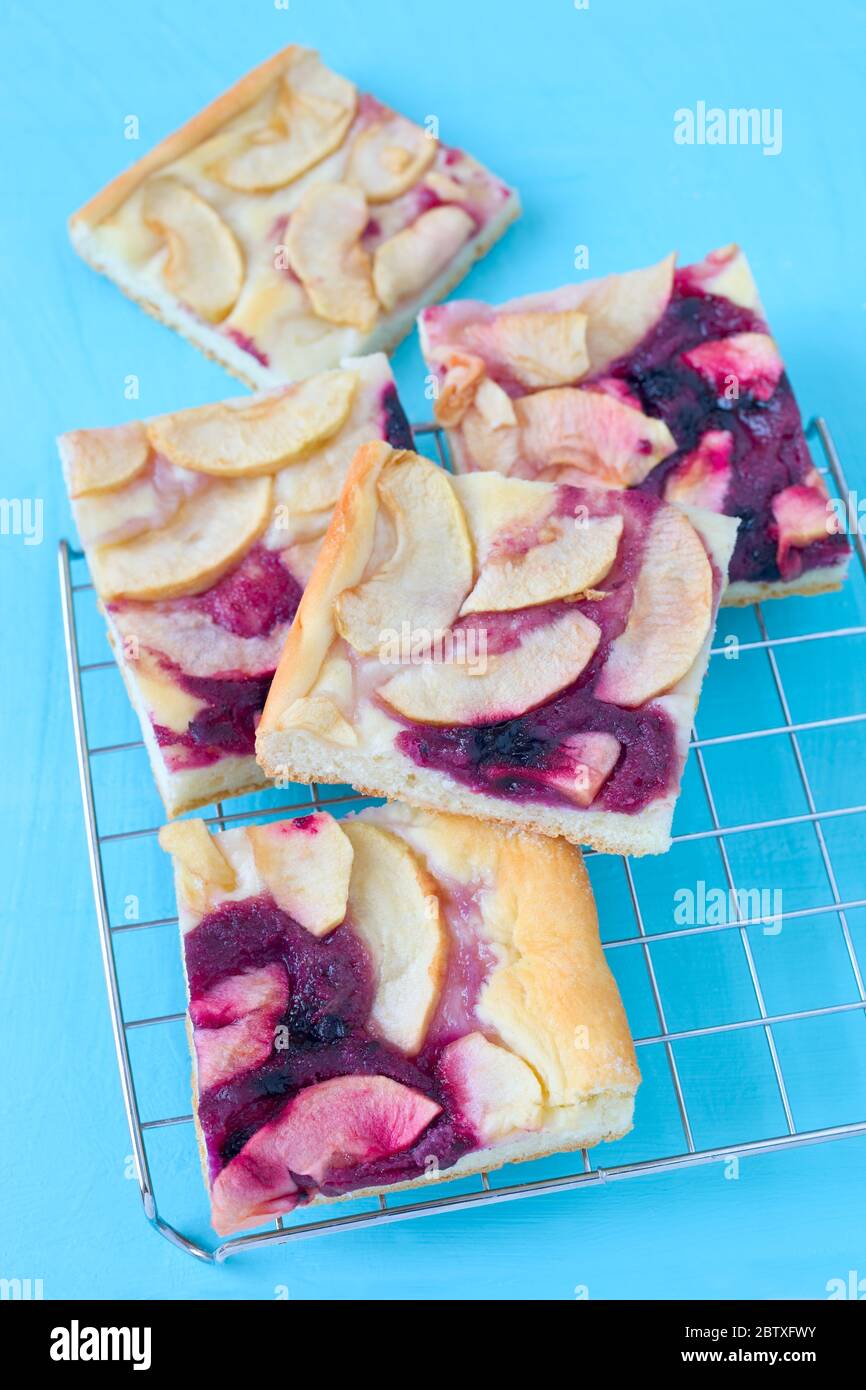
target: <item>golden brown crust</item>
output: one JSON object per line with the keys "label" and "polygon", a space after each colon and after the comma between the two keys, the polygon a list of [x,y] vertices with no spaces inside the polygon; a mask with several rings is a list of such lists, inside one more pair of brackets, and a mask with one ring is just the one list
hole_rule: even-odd
{"label": "golden brown crust", "polygon": [[81,225],[93,228],[114,212],[153,173],[178,159],[200,144],[228,120],[253,104],[266,89],[291,63],[302,50],[296,45],[289,45],[246,74],[187,122],[160,142],[141,159],[115,178],[69,218],[70,233]]}
{"label": "golden brown crust", "polygon": [[815,596],[839,591],[843,586],[847,573],[848,559],[842,565],[807,571],[796,580],[786,581],[782,580],[754,582],[738,581],[729,585],[722,595],[721,607],[745,607],[768,600],[799,596]]}

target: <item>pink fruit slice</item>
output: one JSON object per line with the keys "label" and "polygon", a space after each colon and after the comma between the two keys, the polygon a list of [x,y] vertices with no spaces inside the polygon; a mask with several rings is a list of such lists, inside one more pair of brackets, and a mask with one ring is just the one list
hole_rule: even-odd
{"label": "pink fruit slice", "polygon": [[718,513],[722,512],[731,477],[731,462],[734,440],[730,432],[723,430],[712,430],[704,433],[696,449],[685,458],[669,475],[665,487],[665,497],[668,502],[703,507]]}
{"label": "pink fruit slice", "polygon": [[422,1093],[383,1076],[342,1076],[303,1089],[285,1108],[278,1118],[263,1126],[219,1174],[212,1187],[212,1224],[219,1235],[258,1224],[279,1213],[289,1211],[296,1205],[304,1188],[321,1185],[331,1173],[364,1162],[407,1150],[440,1112],[441,1106]]}
{"label": "pink fruit slice", "polygon": [[560,744],[558,752],[563,761],[563,767],[545,775],[545,782],[563,792],[581,808],[588,807],[593,802],[618,761],[621,749],[619,741],[611,734],[591,731],[571,736]]}
{"label": "pink fruit slice", "polygon": [[478,1144],[490,1144],[517,1131],[537,1130],[542,1124],[544,1097],[538,1078],[525,1061],[507,1049],[490,1041],[481,1032],[472,1032],[456,1040],[444,1048],[439,1064],[440,1076],[463,1120],[471,1128]]}
{"label": "pink fruit slice", "polygon": [[274,1026],[287,1007],[289,992],[288,977],[283,965],[273,964],[263,968],[243,972],[222,981],[190,1005],[190,1015],[195,1028],[194,1036],[199,1090],[203,1092],[263,1062],[270,1055],[274,1041]]}
{"label": "pink fruit slice", "polygon": [[773,394],[783,370],[783,363],[773,340],[765,334],[747,332],[704,343],[682,354],[683,361],[695,370],[722,396],[727,395],[733,400],[743,393],[749,393],[760,401],[768,401]]}
{"label": "pink fruit slice", "polygon": [[607,393],[567,387],[538,392],[513,402],[521,430],[520,449],[522,458],[538,471],[558,465],[575,467],[612,486],[629,487],[640,483],[659,462],[675,450],[675,442],[664,422],[646,416]]}
{"label": "pink fruit slice", "polygon": [[827,494],[822,485],[799,484],[785,489],[776,495],[772,502],[773,515],[778,529],[777,552],[777,561],[781,574],[785,574],[787,557],[791,548],[803,548],[839,531],[838,518],[830,507]]}

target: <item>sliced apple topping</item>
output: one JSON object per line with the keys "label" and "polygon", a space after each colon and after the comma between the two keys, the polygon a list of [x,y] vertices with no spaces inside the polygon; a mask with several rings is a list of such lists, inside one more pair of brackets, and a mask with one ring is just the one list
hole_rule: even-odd
{"label": "sliced apple topping", "polygon": [[97,547],[91,555],[91,569],[96,588],[104,601],[122,597],[147,601],[203,591],[233,566],[264,531],[270,519],[272,486],[269,477],[211,482],[205,489],[190,497],[164,526],[121,543]]}
{"label": "sliced apple topping", "polygon": [[373,280],[378,301],[389,311],[402,301],[417,293],[431,283],[449,263],[463,244],[473,235],[475,228],[474,220],[461,208],[449,205],[436,207],[423,214],[408,226],[381,244],[376,250],[373,265]]}
{"label": "sliced apple topping", "polygon": [[302,1089],[274,1119],[261,1127],[217,1176],[212,1188],[212,1219],[215,1230],[222,1236],[239,1227],[260,1224],[273,1215],[293,1209],[300,1192],[292,1174],[319,1185],[344,1168],[406,1151],[440,1113],[442,1107],[421,1092],[383,1076],[348,1075],[337,1077]]}
{"label": "sliced apple topping", "polygon": [[514,404],[506,392],[489,378],[485,377],[478,386],[473,403],[463,417],[462,432],[473,466],[484,471],[496,471],[507,475],[517,463],[520,443],[520,433]]}
{"label": "sliced apple topping", "polygon": [[124,487],[138,477],[148,463],[150,447],[144,426],[138,421],[107,429],[71,431],[62,437],[61,444],[67,466],[70,497],[74,500],[81,497],[108,492]]}
{"label": "sliced apple topping", "polygon": [[505,1048],[490,1041],[481,1032],[472,1032],[444,1047],[439,1063],[440,1074],[447,1090],[480,1145],[491,1144],[519,1131],[533,1131],[542,1127],[544,1099],[541,1085],[534,1071],[519,1057]]}
{"label": "sliced apple topping", "polygon": [[620,516],[593,519],[580,526],[573,518],[554,518],[544,525],[536,543],[521,553],[509,553],[508,549],[496,550],[483,566],[477,582],[461,608],[461,615],[478,612],[510,610],[527,607],[582,593],[598,584],[609,571],[616,557],[624,522]]}
{"label": "sliced apple topping", "polygon": [[234,233],[211,205],[191,189],[173,179],[159,178],[146,185],[144,197],[144,222],[167,241],[168,252],[162,268],[163,278],[177,298],[208,321],[218,322],[225,318],[236,302],[243,286],[244,274],[244,257]]}
{"label": "sliced apple topping", "polygon": [[615,767],[621,753],[621,745],[613,735],[601,732],[587,731],[570,736],[561,743],[557,750],[560,759],[565,760],[565,765],[544,775],[545,782],[563,792],[581,808],[590,806]]}
{"label": "sliced apple topping", "polygon": [[258,873],[279,907],[313,935],[319,937],[326,935],[344,920],[353,858],[352,845],[336,820],[323,812],[298,819],[251,827],[247,831]]}
{"label": "sliced apple topping", "polygon": [[730,392],[730,398],[735,399],[742,393],[749,393],[760,401],[768,401],[773,394],[783,370],[783,363],[774,341],[766,334],[747,332],[721,339],[705,342],[682,354],[683,360],[703,377],[722,398]]}
{"label": "sliced apple topping", "polygon": [[184,468],[226,477],[254,476],[276,472],[336,434],[348,416],[358,384],[357,372],[334,370],[318,374],[280,394],[271,394],[248,403],[208,405],[152,420],[147,430],[154,447],[172,462]]}
{"label": "sliced apple topping", "polygon": [[437,421],[447,428],[456,427],[472,404],[479,385],[485,376],[486,366],[480,357],[455,351],[447,360],[445,373],[434,408]]}
{"label": "sliced apple topping", "polygon": [[201,916],[209,912],[220,895],[232,893],[236,886],[236,874],[202,820],[173,821],[161,828],[158,837],[161,848],[173,857],[179,896],[190,909]]}
{"label": "sliced apple topping", "polygon": [[433,660],[404,669],[379,688],[380,697],[406,718],[418,722],[443,725],[490,723],[521,714],[543,703],[577,679],[588,664],[600,640],[600,629],[576,609],[530,631],[516,647],[487,657],[484,662],[471,665]]}
{"label": "sliced apple topping", "polygon": [[586,285],[578,295],[576,306],[588,316],[586,342],[593,374],[604,371],[609,364],[633,350],[665,311],[672,291],[675,256],[671,254],[655,266],[618,275],[610,275]]}
{"label": "sliced apple topping", "polygon": [[158,838],[161,848],[172,856],[178,864],[204,882],[211,882],[228,892],[232,891],[236,884],[236,874],[202,820],[173,821],[160,829]]}
{"label": "sliced apple topping", "polygon": [[358,184],[371,204],[388,202],[400,196],[419,180],[432,163],[436,155],[437,143],[422,128],[400,115],[393,115],[368,127],[355,140],[350,154],[347,171],[347,180]]}
{"label": "sliced apple topping", "polygon": [[676,449],[675,441],[665,422],[644,415],[605,393],[566,387],[559,387],[520,398],[513,403],[520,431],[520,457],[537,470],[559,466],[573,466],[604,483],[617,487],[630,487],[640,483],[657,464]]}
{"label": "sliced apple topping", "polygon": [[665,485],[665,497],[668,502],[701,507],[721,513],[730,483],[732,470],[731,462],[734,442],[733,434],[724,430],[712,430],[704,433],[697,447],[668,475]]}
{"label": "sliced apple topping", "polygon": [[462,508],[446,473],[418,455],[402,454],[384,467],[378,483],[379,497],[392,522],[396,539],[391,557],[373,574],[353,589],[344,590],[335,601],[335,617],[338,631],[359,653],[376,653],[388,632],[399,632],[406,621],[416,630],[431,633],[450,627],[472,582],[472,546]]}
{"label": "sliced apple topping", "polygon": [[275,963],[261,968],[244,971],[220,981],[190,1005],[190,1015],[195,1028],[194,1039],[197,1064],[198,1091],[203,1092],[261,1064],[270,1056],[273,1049],[275,1025],[284,1013],[289,999],[289,981],[285,966]]}
{"label": "sliced apple topping", "polygon": [[382,828],[350,818],[343,825],[354,850],[354,862],[349,887],[348,920],[353,932],[361,938],[368,952],[374,980],[374,995],[368,1025],[384,1040],[408,1055],[416,1055],[422,1046],[440,991],[447,960],[447,941],[434,881],[401,838]]}
{"label": "sliced apple topping", "polygon": [[287,253],[292,268],[306,289],[316,314],[330,323],[352,327],[363,333],[371,331],[380,308],[373,287],[371,258],[359,243],[368,221],[367,202],[360,190],[343,183],[314,183],[305,192],[290,219],[286,242]]}
{"label": "sliced apple topping", "polygon": [[626,628],[614,641],[594,689],[596,698],[628,708],[640,706],[673,686],[689,671],[700,651],[712,622],[713,590],[712,568],[700,536],[682,512],[666,505],[657,512],[649,529]]}
{"label": "sliced apple topping", "polygon": [[575,309],[552,311],[530,311],[498,314],[489,326],[490,344],[494,357],[519,384],[529,389],[543,388],[576,383],[588,370],[590,364],[586,340],[588,320],[586,314]]}
{"label": "sliced apple topping", "polygon": [[245,138],[243,145],[219,163],[215,170],[218,178],[230,187],[247,192],[266,191],[285,186],[336,150],[342,142],[354,118],[357,104],[357,92],[353,84],[321,63],[314,52],[302,53],[284,76],[279,88],[271,121]]}
{"label": "sliced apple topping", "polygon": [[777,560],[780,570],[784,575],[789,551],[793,548],[800,549],[840,531],[839,520],[830,503],[822,482],[817,485],[807,483],[791,486],[778,493],[772,500],[772,512],[778,532],[777,547]]}
{"label": "sliced apple topping", "polygon": [[453,477],[452,485],[464,509],[480,563],[484,565],[497,553],[511,551],[519,548],[521,538],[536,532],[549,520],[556,501],[556,491],[553,484],[543,487],[532,481],[491,472],[475,472]]}
{"label": "sliced apple topping", "polygon": [[680,273],[684,288],[688,291],[723,297],[742,307],[761,313],[761,307],[757,287],[745,255],[736,244],[730,244],[708,254],[703,261],[684,268]]}

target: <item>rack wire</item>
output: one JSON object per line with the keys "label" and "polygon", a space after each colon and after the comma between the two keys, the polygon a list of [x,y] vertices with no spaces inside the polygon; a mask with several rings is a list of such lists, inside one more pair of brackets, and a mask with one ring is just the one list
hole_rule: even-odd
{"label": "rack wire", "polygon": [[[110,925],[103,848],[107,842],[155,836],[159,826],[143,826],[102,835],[93,784],[92,760],[143,746],[137,741],[89,746],[83,673],[114,666],[113,660],[81,663],[75,594],[93,589],[89,581],[74,582],[71,565],[83,555],[64,540],[59,545],[59,576],[71,702],[89,863],[114,1042],[136,1176],[146,1218],[164,1238],[199,1260],[220,1262],[237,1253],[272,1244],[585,1187],[866,1134],[866,1118],[819,1128],[798,1128],[774,1032],[780,1024],[866,1011],[866,991],[848,914],[866,906],[866,898],[842,899],[824,823],[866,812],[866,804],[819,810],[802,753],[801,734],[866,721],[866,711],[795,722],[776,652],[792,645],[846,640],[866,634],[866,626],[848,626],[787,636],[770,637],[760,605],[754,607],[760,639],[739,644],[739,651],[764,651],[784,721],[774,726],[704,738],[693,732],[689,754],[695,758],[711,824],[674,835],[674,844],[715,839],[735,912],[733,921],[648,932],[632,865],[622,860],[636,931],[605,944],[605,951],[637,950],[644,958],[658,1029],[635,1039],[639,1055],[649,1049],[662,1048],[676,1101],[681,1133],[680,1147],[637,1162],[594,1167],[586,1150],[574,1156],[576,1171],[491,1185],[487,1172],[480,1175],[477,1190],[394,1203],[387,1195],[379,1196],[377,1209],[349,1214],[335,1205],[324,1218],[293,1225],[281,1216],[270,1229],[225,1240],[211,1247],[183,1233],[161,1215],[148,1154],[148,1135],[165,1127],[188,1126],[190,1167],[198,1164],[191,1113],[143,1120],[129,1044],[133,1030],[155,1028],[183,1020],[184,1013],[127,1018],[123,1009],[115,936],[131,927]],[[729,839],[799,825],[813,829],[831,901],[776,914],[780,920],[830,915],[837,918],[857,998],[783,1013],[768,1013],[748,929],[766,919],[742,915],[728,844]],[[708,1038],[750,1029],[759,1030],[765,1038],[784,1121],[782,1133],[713,1147],[698,1148],[673,1045],[687,1039]],[[668,1027],[669,1005],[663,995],[652,952],[657,943],[730,930],[739,936],[758,1011],[751,1018],[676,1031]],[[808,810],[771,819],[722,825],[708,771],[706,749],[761,739],[788,740]],[[314,785],[305,800],[233,812],[218,803],[208,822],[223,827],[285,814],[296,815],[325,806],[349,807],[362,801],[358,795],[322,797]],[[848,485],[828,425],[818,416],[806,432],[817,440],[840,498],[849,497]],[[437,426],[422,423],[414,432],[433,437],[441,462],[446,462],[443,440]],[[866,576],[866,546],[858,530],[852,537],[858,562]],[[176,918],[166,917],[135,923],[135,930],[172,925]],[[724,647],[713,647],[712,658],[725,655]]]}

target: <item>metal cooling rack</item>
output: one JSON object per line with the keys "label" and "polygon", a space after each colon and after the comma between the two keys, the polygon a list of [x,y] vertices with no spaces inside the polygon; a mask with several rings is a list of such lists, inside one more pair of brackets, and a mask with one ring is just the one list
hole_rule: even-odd
{"label": "metal cooling rack", "polygon": [[[675,835],[674,842],[717,839],[731,900],[739,905],[726,842],[729,837],[803,823],[812,825],[832,901],[779,914],[783,919],[831,914],[837,917],[858,995],[855,1001],[772,1015],[768,1015],[747,929],[764,919],[741,917],[718,926],[704,925],[648,934],[630,863],[623,860],[636,929],[633,935],[606,943],[605,950],[637,949],[643,954],[658,1021],[658,1032],[634,1039],[638,1049],[663,1047],[677,1103],[682,1132],[680,1149],[638,1162],[592,1167],[587,1150],[575,1157],[579,1172],[491,1187],[486,1173],[480,1174],[478,1191],[389,1205],[389,1196],[379,1196],[377,1211],[339,1215],[339,1205],[325,1218],[294,1225],[279,1217],[272,1229],[229,1239],[209,1248],[184,1235],[160,1215],[147,1149],[147,1135],[156,1129],[180,1125],[189,1126],[189,1163],[198,1166],[191,1114],[142,1121],[128,1042],[129,1031],[179,1022],[184,1014],[126,1018],[122,1005],[114,937],[119,928],[111,927],[101,846],[108,841],[156,835],[157,825],[101,835],[91,773],[91,759],[142,746],[138,741],[91,748],[89,744],[82,673],[115,665],[112,660],[84,664],[80,661],[74,595],[93,586],[73,581],[70,562],[84,557],[64,540],[59,546],[59,574],[72,709],[91,875],[115,1047],[140,1194],[146,1217],[166,1239],[200,1260],[221,1262],[236,1252],[308,1237],[613,1181],[866,1134],[866,1120],[809,1130],[797,1129],[773,1031],[775,1025],[866,1009],[863,975],[849,928],[847,912],[866,906],[866,898],[842,901],[822,822],[866,812],[866,804],[823,811],[817,808],[798,739],[802,732],[866,721],[866,712],[794,723],[775,653],[781,646],[866,635],[866,625],[771,638],[759,604],[754,607],[761,640],[739,643],[739,651],[764,650],[785,722],[779,726],[703,739],[694,732],[692,743],[712,827]],[[730,1033],[746,1028],[764,1032],[785,1122],[785,1133],[718,1147],[697,1149],[673,1047],[680,1040]],[[707,1027],[670,1032],[650,947],[656,942],[729,929],[739,934],[757,1005],[756,1017]],[[759,738],[788,738],[809,811],[764,821],[722,826],[704,756],[705,748]],[[357,795],[321,799],[314,785],[307,801],[227,814],[219,802],[208,822],[223,827],[284,813],[294,815],[320,807],[361,803]],[[840,497],[850,494],[834,442],[824,419],[816,418],[807,432],[818,440]],[[416,434],[433,435],[441,462],[447,461],[440,432],[434,425],[420,425]],[[859,532],[851,538],[866,575],[866,547]],[[163,918],[134,924],[136,930],[168,925],[177,919]]]}

